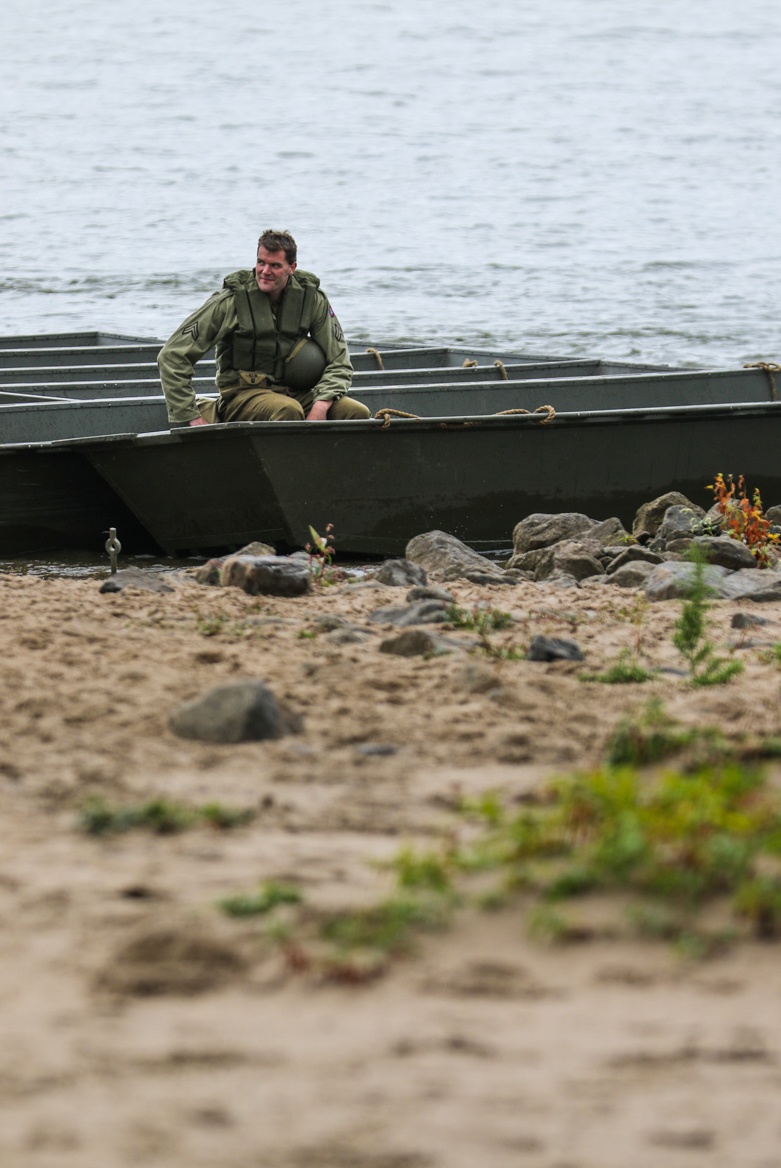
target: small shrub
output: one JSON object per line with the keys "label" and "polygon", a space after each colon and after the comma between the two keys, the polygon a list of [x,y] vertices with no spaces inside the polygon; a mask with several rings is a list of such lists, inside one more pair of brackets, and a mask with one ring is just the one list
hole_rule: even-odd
{"label": "small shrub", "polygon": [[[283,904],[298,904],[303,900],[300,891],[293,885],[271,882],[267,882],[257,892],[249,894],[239,894],[222,899],[217,903],[221,910],[229,916],[244,917],[267,914],[276,907]],[[287,931],[283,937],[287,941]]]}
{"label": "small shrub", "polygon": [[706,489],[713,491],[715,500],[722,518],[722,529],[726,534],[747,546],[757,560],[758,567],[768,567],[776,559],[771,553],[778,545],[779,535],[771,531],[772,522],[765,517],[759,490],[755,490],[749,499],[742,474],[735,483],[732,475],[725,476],[720,472]]}
{"label": "small shrub", "polygon": [[738,661],[728,661],[715,655],[713,646],[706,638],[706,615],[708,608],[706,598],[710,591],[704,576],[705,561],[701,550],[694,545],[689,556],[694,565],[693,579],[679,618],[676,622],[672,642],[688,663],[690,674],[690,684],[700,686],[724,684],[743,670],[743,664]]}
{"label": "small shrub", "polygon": [[616,662],[601,672],[579,674],[579,680],[586,682],[596,682],[606,684],[628,684],[643,683],[653,678],[655,674],[639,664],[630,651],[624,650]]}

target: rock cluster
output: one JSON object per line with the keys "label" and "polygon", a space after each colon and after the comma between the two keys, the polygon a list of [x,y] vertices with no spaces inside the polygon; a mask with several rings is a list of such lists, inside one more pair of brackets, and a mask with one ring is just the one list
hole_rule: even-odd
{"label": "rock cluster", "polygon": [[[599,521],[580,513],[532,514],[517,524],[513,533],[513,553],[503,569],[446,534],[437,530],[415,537],[407,546],[407,558],[423,565],[432,579],[447,580],[463,579],[479,583],[512,584],[524,578],[556,587],[608,584],[643,590],[653,600],[686,595],[695,570],[691,562],[682,562],[693,544],[700,549],[706,564],[706,581],[715,595],[724,598],[750,597],[755,600],[781,599],[781,571],[770,569],[757,572],[757,562],[748,547],[721,531],[722,519],[716,508],[707,513],[678,492],[669,492],[639,508],[630,534],[616,517]],[[771,508],[766,515],[772,520],[781,519],[781,508]]]}

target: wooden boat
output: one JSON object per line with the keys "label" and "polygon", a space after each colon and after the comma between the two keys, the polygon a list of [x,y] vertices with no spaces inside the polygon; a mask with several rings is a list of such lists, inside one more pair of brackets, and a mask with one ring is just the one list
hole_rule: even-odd
{"label": "wooden boat", "polygon": [[[773,399],[772,375],[760,369],[702,371],[557,361],[532,355],[471,355],[479,366],[463,369],[463,351],[431,350],[429,367],[421,367],[426,351],[388,350],[398,369],[365,371],[351,391],[373,410],[382,407],[416,416],[343,423],[249,423],[168,430],[159,393],[106,399],[99,396],[0,405],[2,432],[17,438],[0,446],[0,551],[23,550],[24,537],[101,546],[100,531],[130,523],[167,552],[215,552],[259,538],[286,547],[302,546],[309,528],[334,524],[338,549],[347,552],[398,556],[411,536],[432,528],[444,528],[478,549],[507,547],[515,522],[534,511],[582,510],[597,519],[617,515],[629,524],[639,504],[673,487],[706,504],[705,486],[718,471],[743,473],[768,504],[781,501],[779,403]],[[58,497],[61,508],[51,523],[41,518],[46,490]],[[554,415],[511,412],[550,405]],[[23,470],[29,490],[13,489]],[[84,488],[87,481],[95,503],[92,513]],[[72,359],[58,368],[76,369]]]}

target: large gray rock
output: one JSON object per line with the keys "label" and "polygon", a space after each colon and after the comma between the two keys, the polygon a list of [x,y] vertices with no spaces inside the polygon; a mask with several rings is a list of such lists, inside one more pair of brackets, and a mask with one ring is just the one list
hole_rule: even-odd
{"label": "large gray rock", "polygon": [[704,530],[703,522],[705,518],[705,513],[702,508],[690,506],[675,505],[668,508],[657,531],[653,546],[662,541],[666,542],[671,540],[688,537],[695,537],[703,534]]}
{"label": "large gray rock", "polygon": [[736,599],[745,598],[757,602],[770,602],[781,599],[781,572],[769,570],[759,570],[755,569],[742,569],[728,574],[721,583],[719,591],[719,596],[726,599]]}
{"label": "large gray rock", "polygon": [[565,539],[572,539],[596,527],[596,521],[583,514],[577,513],[568,513],[552,514],[536,513],[526,517],[516,525],[513,531],[513,558],[524,553],[548,547]]}
{"label": "large gray rock", "polygon": [[608,574],[614,573],[628,564],[634,562],[645,562],[652,565],[662,563],[662,556],[640,545],[631,545],[619,551],[617,555],[613,556],[606,565],[605,570]]}
{"label": "large gray rock", "polygon": [[671,491],[641,506],[636,513],[631,532],[637,537],[644,535],[652,537],[656,535],[668,510],[674,506],[681,506],[701,515],[705,513],[680,492]]}
{"label": "large gray rock", "polygon": [[[683,561],[671,561],[659,565],[652,569],[645,586],[645,595],[653,601],[684,598],[689,594],[695,578],[696,565]],[[708,565],[703,568],[704,581],[714,596],[718,595],[723,579],[729,574],[727,569],[716,565]]]}
{"label": "large gray rock", "polygon": [[544,580],[554,576],[565,575],[573,577],[578,580],[603,573],[604,568],[598,556],[601,549],[598,543],[586,538],[578,540],[564,540],[539,552],[535,575],[536,580]]}
{"label": "large gray rock", "polygon": [[440,581],[448,581],[463,578],[471,578],[470,573],[479,573],[482,578],[480,582],[503,582],[503,571],[488,560],[453,536],[438,530],[434,530],[416,536],[411,539],[406,548],[406,558],[424,569],[429,576]]}
{"label": "large gray rock", "polygon": [[218,743],[231,743],[278,738],[301,730],[301,719],[278,702],[270,689],[259,680],[243,680],[217,686],[198,697],[182,703],[169,714],[169,726],[173,733],[183,738]]}
{"label": "large gray rock", "polygon": [[639,588],[644,586],[655,566],[651,563],[643,560],[637,560],[626,562],[617,569],[609,574],[606,579],[607,583],[627,588]]}
{"label": "large gray rock", "polygon": [[221,572],[222,585],[239,587],[249,594],[256,595],[298,596],[310,592],[312,585],[311,575],[307,561],[285,557],[232,555],[225,560]]}
{"label": "large gray rock", "polygon": [[732,571],[736,571],[740,569],[756,569],[757,565],[756,559],[746,545],[728,536],[698,536],[691,542],[702,551],[705,559],[708,563],[722,566]]}
{"label": "large gray rock", "polygon": [[395,587],[409,587],[415,585],[425,586],[427,582],[426,572],[421,566],[406,559],[391,559],[385,561],[375,575],[374,579],[383,584]]}

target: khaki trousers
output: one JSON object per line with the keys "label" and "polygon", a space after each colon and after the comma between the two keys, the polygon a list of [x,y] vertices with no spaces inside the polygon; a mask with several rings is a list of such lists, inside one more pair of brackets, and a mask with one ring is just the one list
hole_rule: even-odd
{"label": "khaki trousers", "polygon": [[[261,386],[248,386],[224,391],[218,420],[223,422],[254,421],[303,420],[314,402],[314,393],[309,393],[299,399],[285,392],[284,387],[277,386],[274,390]],[[328,420],[366,419],[371,416],[367,407],[351,398],[344,397],[331,403],[328,413]]]}

